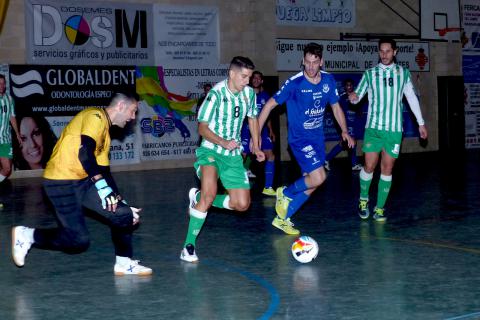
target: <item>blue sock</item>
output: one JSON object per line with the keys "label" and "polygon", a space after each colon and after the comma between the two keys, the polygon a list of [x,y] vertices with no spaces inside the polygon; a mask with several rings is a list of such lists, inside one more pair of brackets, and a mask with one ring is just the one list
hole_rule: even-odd
{"label": "blue sock", "polygon": [[298,193],[302,193],[306,190],[309,189],[305,181],[305,177],[301,177],[296,181],[285,189],[284,191],[284,195],[288,197],[293,199]]}
{"label": "blue sock", "polygon": [[337,156],[343,149],[343,148],[341,144],[337,144],[327,155],[325,160],[328,161],[329,161]]}
{"label": "blue sock", "polygon": [[352,167],[356,165],[357,165],[357,160],[356,149],[356,145],[351,149],[350,148],[349,152],[351,159],[351,163]]}
{"label": "blue sock", "polygon": [[299,208],[306,202],[309,197],[310,196],[304,193],[305,192],[301,192],[297,194],[296,194],[293,199],[289,204],[287,213],[286,218],[287,219],[289,218],[298,211]]}
{"label": "blue sock", "polygon": [[274,161],[267,161],[265,165],[265,188],[271,188],[273,185],[273,179],[274,175],[275,163]]}

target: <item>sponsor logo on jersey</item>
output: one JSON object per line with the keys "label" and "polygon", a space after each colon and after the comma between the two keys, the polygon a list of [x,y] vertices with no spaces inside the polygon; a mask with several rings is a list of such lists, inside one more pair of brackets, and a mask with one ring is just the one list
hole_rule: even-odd
{"label": "sponsor logo on jersey", "polygon": [[324,93],[328,93],[330,90],[330,88],[328,84],[324,84],[322,90]]}
{"label": "sponsor logo on jersey", "polygon": [[313,118],[308,120],[304,122],[304,129],[309,130],[315,129],[321,127],[322,125],[323,117],[321,118]]}

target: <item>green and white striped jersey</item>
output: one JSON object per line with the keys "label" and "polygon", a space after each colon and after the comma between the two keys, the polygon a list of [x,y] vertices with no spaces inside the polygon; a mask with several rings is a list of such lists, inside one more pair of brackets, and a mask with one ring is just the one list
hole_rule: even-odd
{"label": "green and white striped jersey", "polygon": [[369,108],[365,128],[370,128],[392,132],[403,132],[402,117],[403,105],[402,100],[403,98],[405,85],[411,81],[410,71],[397,64],[393,64],[386,66],[380,64],[365,71],[355,91],[360,100],[368,91]]}
{"label": "green and white striped jersey", "polygon": [[0,144],[11,144],[11,133],[10,120],[11,116],[15,116],[14,105],[14,101],[10,95],[6,94],[0,97]]}
{"label": "green and white striped jersey", "polygon": [[[256,98],[254,90],[247,85],[242,91],[235,94],[230,91],[227,85],[227,79],[216,84],[209,92],[206,98],[199,109],[198,118],[198,122],[207,122],[210,130],[220,137],[226,140],[234,140],[241,146],[241,139],[240,135],[242,126],[245,116],[252,118],[257,117],[258,113],[256,105]],[[211,149],[220,154],[233,156],[241,154],[241,150],[237,148],[230,151],[203,138],[201,146]]]}

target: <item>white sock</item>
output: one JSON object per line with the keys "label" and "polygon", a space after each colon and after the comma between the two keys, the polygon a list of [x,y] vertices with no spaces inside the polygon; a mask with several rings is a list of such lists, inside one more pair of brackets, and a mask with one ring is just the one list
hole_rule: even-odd
{"label": "white sock", "polygon": [[130,263],[131,259],[128,257],[116,256],[116,264],[123,265],[128,265]]}
{"label": "white sock", "polygon": [[230,197],[231,196],[227,195],[224,200],[223,202],[223,206],[224,208],[230,210],[234,210],[230,207],[229,206]]}

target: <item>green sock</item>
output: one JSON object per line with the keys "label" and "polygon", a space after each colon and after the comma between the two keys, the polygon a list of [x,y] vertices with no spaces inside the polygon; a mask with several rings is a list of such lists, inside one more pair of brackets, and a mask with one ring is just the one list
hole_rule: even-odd
{"label": "green sock", "polygon": [[363,199],[368,199],[369,197],[369,190],[373,175],[373,171],[372,173],[366,173],[362,167],[362,169],[359,174],[360,180],[360,198]]}
{"label": "green sock", "polygon": [[[225,209],[232,210],[228,205],[230,198],[228,194],[229,193],[225,194],[217,194],[214,200],[212,205],[215,207]],[[196,201],[198,202],[200,201],[201,193],[202,192],[197,192],[196,197]],[[228,199],[228,200],[225,199],[229,198]]]}
{"label": "green sock", "polygon": [[246,170],[248,171],[250,167],[252,161],[249,155],[247,155],[243,163],[243,165],[245,169]]}
{"label": "green sock", "polygon": [[232,210],[228,205],[230,198],[228,194],[217,194],[215,198],[212,205],[215,207],[220,208],[231,210]]}
{"label": "green sock", "polygon": [[390,176],[381,175],[380,178],[378,186],[377,205],[375,205],[379,208],[383,208],[385,205],[391,186],[392,182],[392,178],[391,174]]}
{"label": "green sock", "polygon": [[190,217],[188,230],[186,239],[184,245],[185,246],[188,244],[192,244],[194,247],[196,244],[196,239],[201,230],[204,223],[206,219],[207,213],[205,212],[201,212],[195,209],[191,208],[189,210]]}

